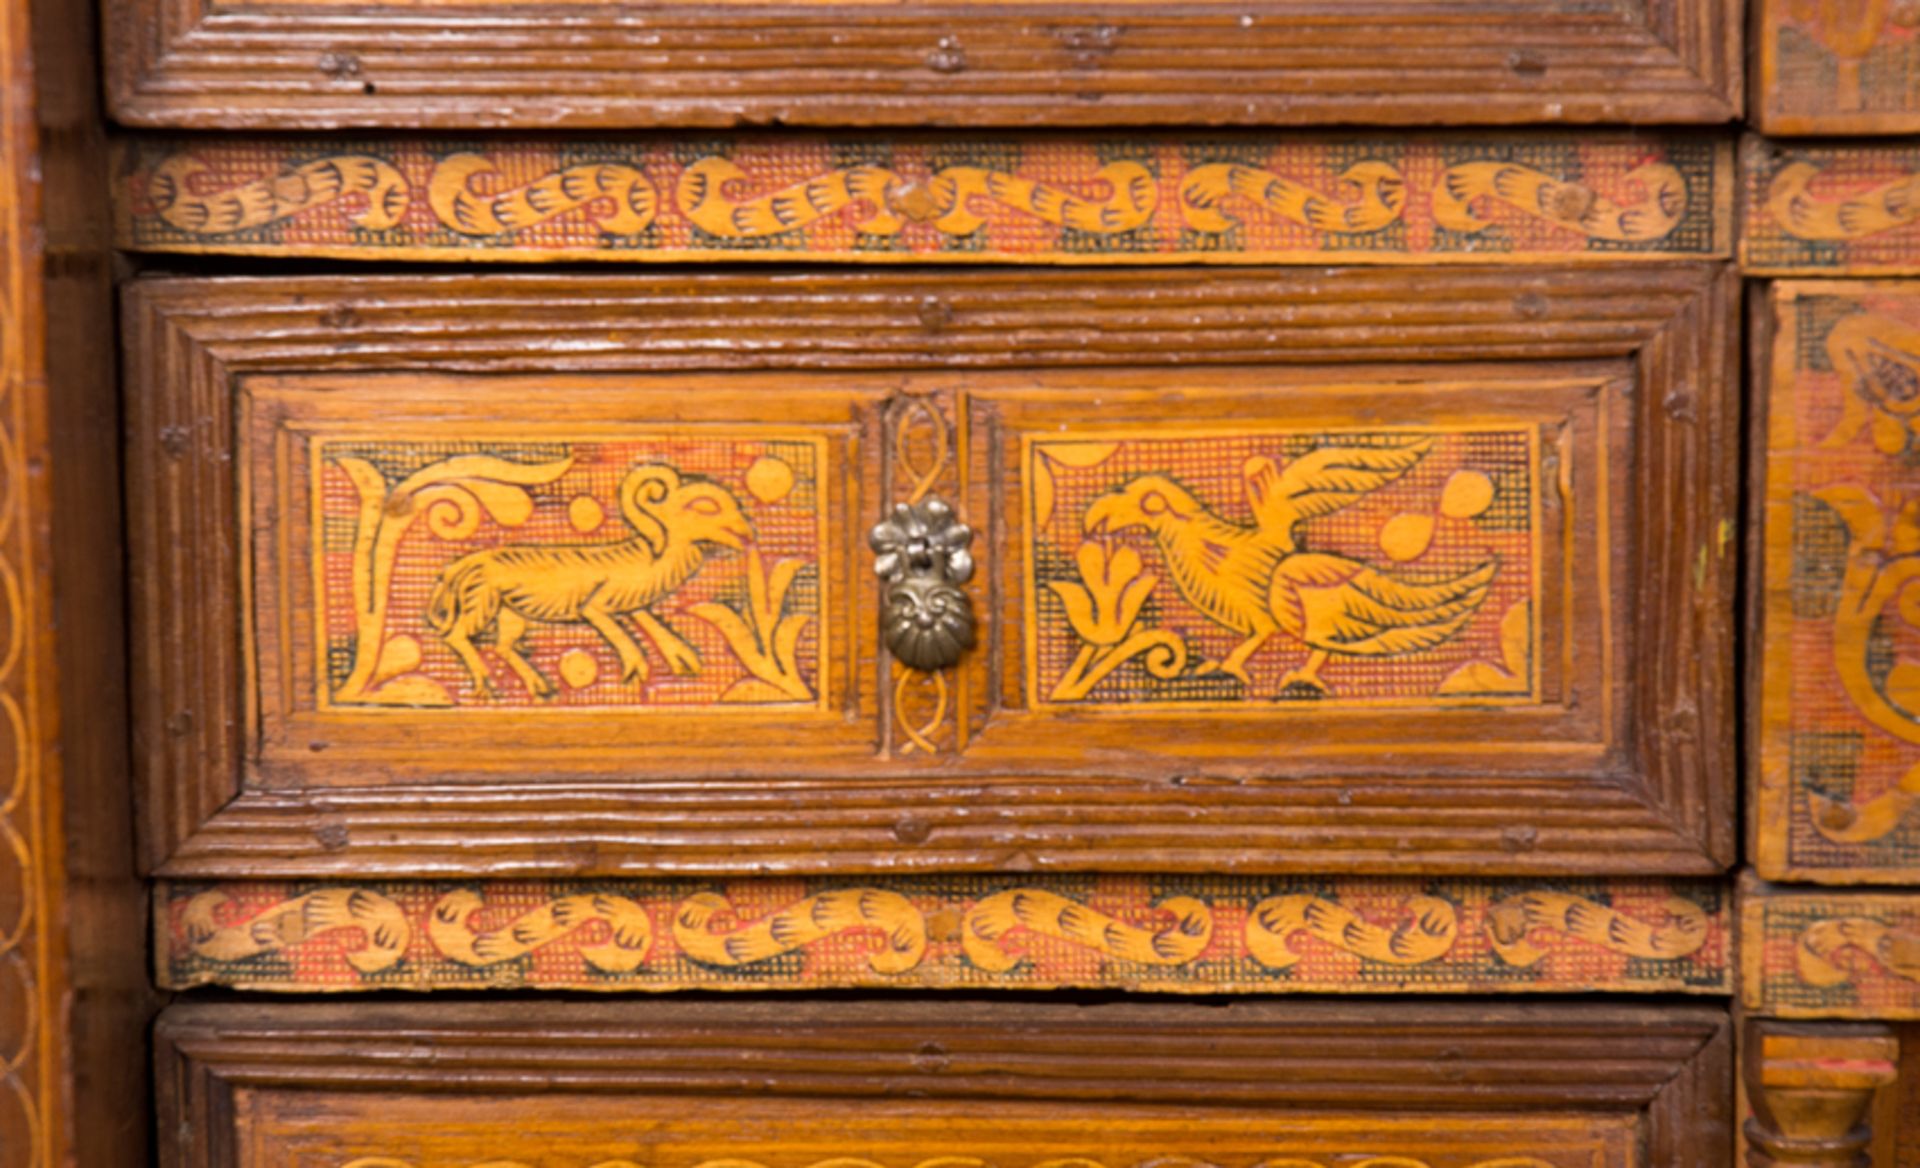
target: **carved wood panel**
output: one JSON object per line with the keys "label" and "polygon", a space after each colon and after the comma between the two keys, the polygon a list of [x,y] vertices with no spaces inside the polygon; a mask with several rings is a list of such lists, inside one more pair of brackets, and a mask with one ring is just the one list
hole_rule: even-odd
{"label": "carved wood panel", "polygon": [[725,127],[743,124],[1033,126],[1183,124],[1440,124],[1725,122],[1741,107],[1742,7],[1726,0],[1617,0],[1578,6],[1413,2],[1358,11],[1335,3],[1263,0],[1243,5],[1070,0],[1018,7],[968,0],[938,5],[794,2],[766,5],[611,0],[325,3],[114,0],[106,5],[108,85],[113,115],[131,125],[230,129],[323,129],[375,125],[448,128]]}
{"label": "carved wood panel", "polygon": [[1181,992],[1505,993],[1598,992],[1725,994],[1731,990],[1731,905],[1722,887],[1707,882],[1606,879],[1545,882],[1346,877],[1000,876],[966,876],[726,880],[430,881],[167,883],[154,906],[157,977],[169,989],[214,985],[282,992],[406,989],[540,988],[612,992],[724,989],[1116,988]]}
{"label": "carved wood panel", "polygon": [[[538,278],[147,282],[131,296],[137,723],[151,862],[168,876],[241,877],[468,871],[528,875],[881,871],[904,862],[973,871],[1103,865],[1122,870],[1492,872],[1717,872],[1729,859],[1724,776],[1733,473],[1724,274],[1674,267],[1622,278],[1421,273],[1255,274],[1243,282],[1180,276]],[[978,648],[953,670],[923,675],[876,656],[877,593],[857,534],[894,504],[933,492],[982,533],[970,601],[982,617]]]}
{"label": "carved wood panel", "polygon": [[1723,1013],[1687,1008],[1378,1006],[1084,1007],[835,1003],[765,1005],[678,1002],[629,1007],[531,1002],[518,1010],[438,1004],[327,1006],[187,1006],[170,1009],[158,1029],[165,1164],[297,1165],[301,1168],[472,1168],[478,1164],[806,1167],[824,1162],[960,1168],[1166,1164],[1251,1168],[1252,1164],[1542,1168],[1723,1165],[1730,1152],[1731,1046]]}
{"label": "carved wood panel", "polygon": [[1756,308],[1754,352],[1763,376],[1759,495],[1760,596],[1754,700],[1758,766],[1752,854],[1759,873],[1770,879],[1908,882],[1920,872],[1920,758],[1920,701],[1910,693],[1912,621],[1907,598],[1914,565],[1913,387],[1920,376],[1920,301],[1910,284],[1833,282],[1779,282]]}
{"label": "carved wood panel", "polygon": [[1477,263],[1610,262],[1719,257],[1730,253],[1731,151],[1707,137],[1606,134],[1135,134],[726,136],[552,141],[532,138],[133,139],[120,143],[116,188],[119,244],[140,251],[478,262],[571,259],[618,262],[830,260],[857,263]]}

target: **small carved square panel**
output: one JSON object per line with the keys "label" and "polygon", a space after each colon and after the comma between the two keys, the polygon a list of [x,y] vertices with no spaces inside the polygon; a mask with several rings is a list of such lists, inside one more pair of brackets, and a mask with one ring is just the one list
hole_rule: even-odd
{"label": "small carved square panel", "polygon": [[[528,709],[588,707],[675,710],[820,703],[825,684],[819,631],[827,609],[825,441],[816,434],[722,427],[650,434],[607,432],[540,441],[527,429],[450,439],[444,427],[408,437],[309,437],[313,583],[317,708]],[[650,610],[665,600],[688,619],[679,632]],[[492,662],[481,656],[475,638],[491,639]],[[637,638],[619,622],[624,616],[640,625]]]}
{"label": "small carved square panel", "polygon": [[655,771],[735,749],[739,726],[781,725],[805,742],[843,741],[845,758],[859,758],[858,734],[831,720],[846,695],[849,502],[849,416],[864,395],[803,390],[764,410],[753,387],[729,395],[687,382],[666,386],[601,380],[566,384],[427,377],[322,378],[250,378],[239,387],[245,452],[239,484],[254,534],[241,572],[254,606],[246,637],[259,686],[259,772],[263,782],[366,781],[355,758],[402,770],[424,766],[440,776],[570,756],[572,768]]}
{"label": "small carved square panel", "polygon": [[[1618,446],[1633,426],[1625,370],[1595,371],[1580,379],[1546,380],[1491,373],[1463,383],[1436,369],[1405,382],[1369,382],[1326,372],[1280,374],[1224,370],[1203,375],[1052,377],[1014,389],[973,378],[965,390],[971,429],[988,439],[974,464],[1016,468],[1018,482],[999,481],[1009,558],[995,583],[1020,618],[997,625],[1001,710],[978,731],[968,756],[1004,758],[1073,741],[1092,760],[1113,749],[1174,773],[1197,764],[1220,776],[1411,770],[1427,776],[1553,771],[1592,782],[1620,754],[1634,682],[1620,670],[1632,639],[1616,589],[1632,572],[1633,488]],[[1102,403],[1096,420],[1078,402],[1090,395]]]}
{"label": "small carved square panel", "polygon": [[[1029,703],[1208,707],[1264,698],[1330,709],[1350,704],[1424,706],[1451,699],[1529,702],[1538,695],[1539,432],[1524,427],[1392,428],[1306,432],[1247,423],[1230,431],[1071,433],[1065,440],[1024,435]],[[1174,672],[1171,664],[1184,656],[1198,667]]]}
{"label": "small carved square panel", "polygon": [[1920,568],[1920,463],[1920,295],[1909,285],[1829,282],[1776,284],[1767,311],[1765,467],[1764,542],[1756,863],[1761,875],[1781,879],[1920,881],[1920,614],[1913,585]]}

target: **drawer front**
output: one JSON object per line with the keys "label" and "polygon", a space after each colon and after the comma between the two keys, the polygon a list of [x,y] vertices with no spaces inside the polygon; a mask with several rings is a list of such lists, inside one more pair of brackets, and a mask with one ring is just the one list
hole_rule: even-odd
{"label": "drawer front", "polygon": [[1778,282],[1757,315],[1756,367],[1765,370],[1764,481],[1757,685],[1758,786],[1753,846],[1756,869],[1766,878],[1906,883],[1920,875],[1920,705],[1909,683],[1917,625],[1908,587],[1917,559],[1913,541],[1911,391],[1920,375],[1920,295],[1910,283]]}
{"label": "drawer front", "polygon": [[1080,0],[1048,6],[1043,16],[975,0],[930,9],[849,2],[746,5],[622,0],[470,0],[457,6],[385,0],[347,6],[268,0],[236,9],[195,0],[111,0],[104,8],[109,98],[115,118],[133,125],[233,129],[390,125],[446,128],[721,127],[743,124],[836,125],[1446,124],[1726,122],[1740,108],[1742,7],[1727,0],[1687,0],[1665,5],[1630,0],[1578,9],[1418,0],[1360,13],[1335,4],[1263,0],[1234,6]]}
{"label": "drawer front", "polygon": [[1544,1010],[1436,1007],[1251,1009],[994,1007],[956,1001],[938,1006],[812,1005],[778,1010],[687,1003],[658,1012],[532,1003],[511,1019],[456,1006],[174,1007],[158,1027],[163,1164],[231,1163],[236,1168],[470,1168],[486,1165],[811,1168],[815,1164],[992,1166],[1185,1164],[1218,1166],[1364,1164],[1398,1168],[1625,1168],[1646,1163],[1707,1168],[1730,1156],[1730,1042],[1723,1012],[1562,1006]]}
{"label": "drawer front", "polygon": [[[1673,268],[1671,298],[1649,297],[1644,276],[1485,279],[1428,272],[1265,275],[1237,286],[1191,278],[790,278],[787,282],[503,279],[492,286],[403,280],[152,284],[134,295],[133,363],[149,370],[131,427],[134,492],[143,776],[164,870],[178,876],[732,871],[747,863],[842,873],[899,858],[985,871],[1031,864],[1294,870],[1334,864],[1412,871],[1611,871],[1715,872],[1725,861],[1726,615],[1734,477],[1722,277]],[[902,505],[938,505],[971,527],[972,575],[882,589],[866,529]],[[972,644],[942,668],[913,645]],[[284,342],[257,349],[231,329],[269,329]],[[1640,339],[1621,331],[1629,312],[1649,317]]]}

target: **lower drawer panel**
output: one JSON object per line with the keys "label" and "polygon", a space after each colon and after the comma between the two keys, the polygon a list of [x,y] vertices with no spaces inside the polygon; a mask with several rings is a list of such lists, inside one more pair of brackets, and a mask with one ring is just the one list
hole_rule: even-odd
{"label": "lower drawer panel", "polygon": [[163,1164],[264,1168],[1157,1168],[1616,1168],[1729,1163],[1730,1041],[1725,1013],[1702,1008],[1279,1005],[1270,1003],[1067,1006],[941,1000],[791,1003],[533,1003],[511,1010],[455,1002],[395,1005],[174,1006],[157,1029]]}

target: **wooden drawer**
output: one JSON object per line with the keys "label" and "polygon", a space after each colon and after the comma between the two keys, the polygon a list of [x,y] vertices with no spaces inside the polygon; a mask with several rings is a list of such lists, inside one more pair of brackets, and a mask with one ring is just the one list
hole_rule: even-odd
{"label": "wooden drawer", "polygon": [[[1728,622],[1735,462],[1726,274],[1666,266],[1632,273],[1262,272],[1232,278],[1131,274],[153,281],[128,301],[137,734],[152,861],[170,876],[565,874],[1109,866],[1132,870],[1719,871],[1728,857]],[[911,670],[880,652],[881,598],[866,530],[898,505],[937,498],[974,527],[976,644],[955,669]]]}
{"label": "wooden drawer", "polygon": [[933,6],[840,1],[708,5],[675,0],[466,0],[461,5],[380,0],[348,5],[267,0],[240,6],[201,0],[110,0],[104,6],[111,113],[125,124],[240,129],[392,125],[440,128],[797,125],[1481,124],[1544,121],[1636,123],[1728,121],[1741,108],[1741,5],[1730,0],[1619,0],[1568,7],[1412,0],[1359,12],[1327,1],[1259,0],[1239,5],[1095,0],[1020,6],[970,0]]}
{"label": "wooden drawer", "polygon": [[443,1168],[535,1164],[550,1168],[701,1168],[946,1165],[950,1168],[1172,1164],[1228,1167],[1337,1164],[1435,1168],[1716,1168],[1731,1161],[1731,1063],[1726,1016],[1720,1010],[1555,1006],[1541,1009],[1417,1006],[1070,1007],[934,1002],[889,1004],[666,1004],[649,1010],[540,1003],[507,1012],[459,1006],[188,1006],[171,1008],[158,1025],[162,1164],[256,1168]]}

